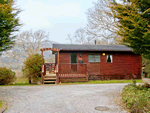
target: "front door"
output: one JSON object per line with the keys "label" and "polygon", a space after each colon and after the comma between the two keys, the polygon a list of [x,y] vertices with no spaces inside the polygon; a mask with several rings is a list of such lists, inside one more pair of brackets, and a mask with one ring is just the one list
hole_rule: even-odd
{"label": "front door", "polygon": [[71,53],[71,72],[76,72],[77,70],[77,53]]}

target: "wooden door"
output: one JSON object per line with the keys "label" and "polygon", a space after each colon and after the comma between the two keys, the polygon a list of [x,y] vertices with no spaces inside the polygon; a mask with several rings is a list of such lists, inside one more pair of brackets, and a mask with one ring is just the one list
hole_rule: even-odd
{"label": "wooden door", "polygon": [[77,72],[77,53],[71,53],[71,72]]}

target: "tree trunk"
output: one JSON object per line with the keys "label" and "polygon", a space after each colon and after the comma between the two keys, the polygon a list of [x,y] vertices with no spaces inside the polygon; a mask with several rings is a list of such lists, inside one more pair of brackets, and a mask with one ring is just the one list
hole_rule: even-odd
{"label": "tree trunk", "polygon": [[31,77],[29,77],[29,84],[31,84]]}

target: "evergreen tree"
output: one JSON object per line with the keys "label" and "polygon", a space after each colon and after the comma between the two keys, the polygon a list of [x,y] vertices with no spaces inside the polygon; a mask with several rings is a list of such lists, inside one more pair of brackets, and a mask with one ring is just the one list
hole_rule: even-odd
{"label": "evergreen tree", "polygon": [[119,35],[123,38],[122,42],[123,44],[128,46],[128,47],[132,48],[135,53],[143,55],[146,58],[150,59],[150,0],[123,0],[125,1],[121,4],[122,3],[118,3],[114,0],[114,1],[111,6],[112,12],[113,10],[114,18],[118,19],[118,23],[117,26],[118,30],[116,31],[118,35]]}
{"label": "evergreen tree", "polygon": [[14,0],[0,0],[0,54],[1,56],[1,52],[4,51],[5,51],[12,48],[14,42],[13,38],[14,40],[15,37],[13,33],[16,31],[18,31],[18,27],[22,24],[19,23],[19,18],[18,20],[17,16],[20,11],[19,9],[13,7],[14,3]]}

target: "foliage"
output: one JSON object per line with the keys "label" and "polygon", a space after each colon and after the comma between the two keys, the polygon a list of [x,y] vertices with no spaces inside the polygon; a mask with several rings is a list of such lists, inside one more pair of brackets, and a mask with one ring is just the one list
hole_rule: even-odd
{"label": "foliage", "polygon": [[[14,2],[14,0],[0,0],[0,52],[7,50],[11,48],[12,48],[14,41],[12,40],[16,37],[13,35],[12,34],[13,32],[18,31],[18,27],[22,24],[19,23],[19,20],[17,16],[20,11],[19,9],[15,8],[13,8]],[[1,56],[1,52],[0,54]]]}
{"label": "foliage", "polygon": [[16,78],[15,73],[16,72],[11,71],[11,70],[4,67],[0,67],[0,85],[9,84],[15,81]]}
{"label": "foliage", "polygon": [[[116,31],[122,38],[123,36],[122,43],[125,45],[132,48],[135,53],[143,55],[146,58],[150,59],[150,22],[150,14],[149,16],[150,10],[150,0],[123,0],[125,1],[121,4],[116,2],[112,3],[111,8],[112,9],[114,18],[116,18],[118,21],[117,27],[118,29]],[[113,0],[115,1],[117,0]]]}
{"label": "foliage", "polygon": [[148,113],[149,110],[150,112],[150,88],[145,85],[142,86],[142,85],[129,84],[123,88],[122,95],[122,100],[126,105],[127,108],[130,109],[131,113],[146,113],[144,112]]}
{"label": "foliage", "polygon": [[133,79],[132,81],[135,86],[136,84],[136,80]]}
{"label": "foliage", "polygon": [[144,77],[150,78],[150,60],[143,57],[142,60],[142,64],[144,65],[144,69],[143,72],[147,75]]}
{"label": "foliage", "polygon": [[5,86],[3,87],[8,86],[29,86],[36,85],[38,84],[34,84],[24,83],[14,83],[16,84],[4,85],[0,85],[0,87],[2,87]]}
{"label": "foliage", "polygon": [[30,78],[34,80],[38,80],[39,77],[41,73],[41,64],[42,56],[38,54],[34,54],[34,55],[27,57],[26,61],[24,62],[24,66],[22,70],[24,76],[29,78],[30,80]]}
{"label": "foliage", "polygon": [[2,100],[0,100],[0,108],[2,108]]}

